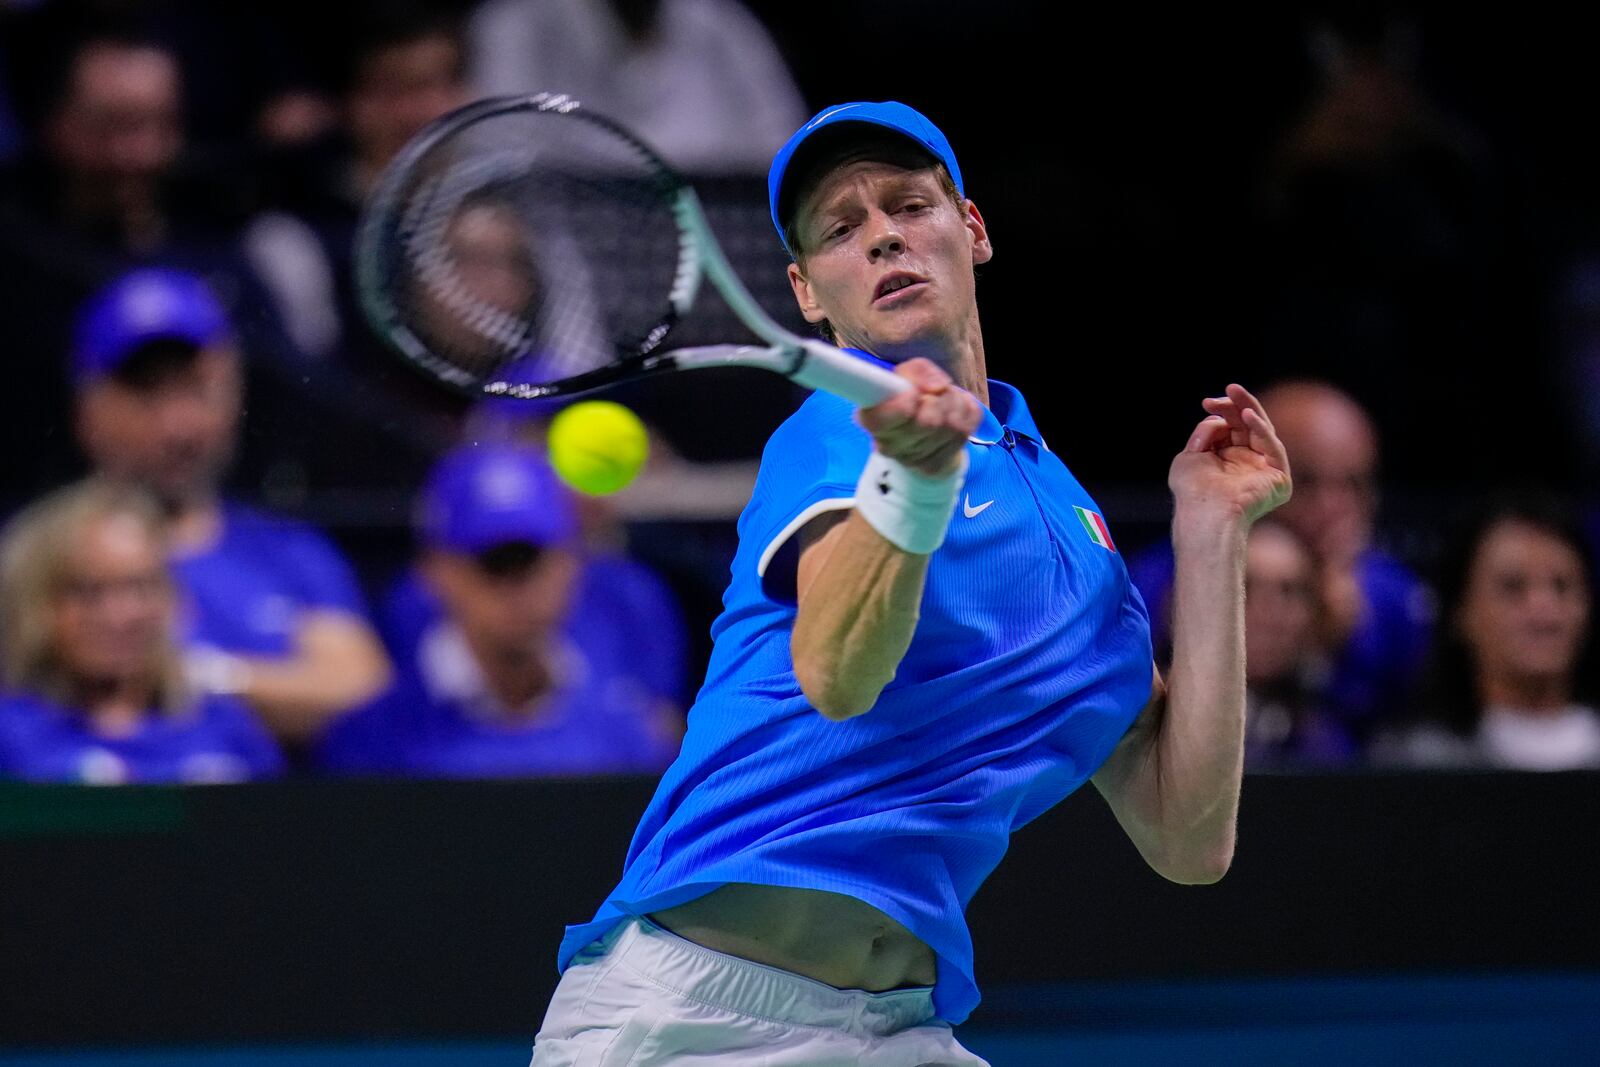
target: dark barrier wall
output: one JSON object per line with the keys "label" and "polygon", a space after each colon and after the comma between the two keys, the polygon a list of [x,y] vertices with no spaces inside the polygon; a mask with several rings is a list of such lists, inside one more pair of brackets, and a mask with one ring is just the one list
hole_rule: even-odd
{"label": "dark barrier wall", "polygon": [[[553,957],[563,923],[587,917],[614,879],[651,783],[631,779],[577,782],[459,783],[302,783],[189,790],[0,788],[0,1045],[532,1035],[555,980]],[[970,910],[981,982],[991,984],[1060,979],[1600,967],[1600,774],[1254,777],[1247,779],[1236,865],[1216,887],[1170,886],[1145,867],[1091,789],[1026,828]]]}

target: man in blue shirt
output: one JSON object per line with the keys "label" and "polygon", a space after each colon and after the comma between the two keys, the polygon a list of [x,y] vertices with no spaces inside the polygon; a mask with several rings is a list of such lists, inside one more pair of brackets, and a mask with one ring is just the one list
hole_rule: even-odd
{"label": "man in blue shirt", "polygon": [[184,636],[197,682],[204,690],[241,696],[281,740],[307,742],[334,716],[374,695],[388,679],[388,663],[364,613],[360,592],[350,568],[327,540],[313,529],[221,498],[219,487],[239,434],[242,409],[241,361],[226,314],[198,277],[168,269],[141,269],[125,275],[94,296],[79,315],[74,354],[78,440],[98,474],[144,487],[161,502],[169,517],[174,570],[183,592]]}
{"label": "man in blue shirt", "polygon": [[[1309,547],[1315,566],[1319,620],[1315,640],[1320,679],[1315,687],[1319,701],[1329,714],[1328,727],[1343,736],[1346,748],[1358,752],[1375,732],[1404,717],[1415,694],[1434,629],[1433,593],[1403,562],[1374,543],[1379,499],[1380,438],[1369,416],[1352,397],[1329,383],[1292,379],[1266,388],[1259,398],[1272,410],[1278,435],[1294,458],[1297,494],[1276,516]],[[1160,657],[1171,640],[1167,620],[1175,564],[1170,546],[1157,544],[1129,561],[1130,573],[1150,609],[1153,639]]]}
{"label": "man in blue shirt", "polygon": [[424,547],[417,568],[423,586],[442,609],[405,649],[397,649],[398,679],[380,699],[334,724],[317,753],[324,769],[345,773],[478,777],[660,772],[677,752],[681,715],[639,669],[651,664],[650,648],[620,646],[613,631],[641,633],[623,620],[579,608],[583,562],[574,505],[539,453],[511,444],[462,446],[439,463],[422,496],[417,527]]}
{"label": "man in blue shirt", "polygon": [[534,1050],[533,1064],[616,1063],[979,1064],[950,1033],[979,1000],[963,909],[1004,852],[1010,833],[1092,779],[1150,865],[1175,882],[1215,882],[1230,865],[1243,752],[1242,575],[1248,525],[1289,497],[1288,461],[1258,401],[1238,385],[1214,399],[1170,470],[1178,564],[1176,657],[1169,684],[1153,669],[1146,614],[1097,506],[1043,440],[1019,392],[988,378],[972,270],[994,253],[946,138],[926,118],[902,104],[853,103],[823,110],[778,153],[768,181],[773,218],[793,258],[788,274],[801,313],[840,344],[892,365],[914,388],[860,412],[831,396],[815,394],[772,436],[747,510],[709,668],[678,759],[665,775],[631,845],[622,879],[592,921],[569,929],[559,957],[565,971]]}

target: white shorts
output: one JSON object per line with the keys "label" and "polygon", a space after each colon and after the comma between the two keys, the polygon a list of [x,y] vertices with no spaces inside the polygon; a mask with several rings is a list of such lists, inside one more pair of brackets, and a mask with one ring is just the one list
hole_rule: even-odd
{"label": "white shorts", "polygon": [[530,1067],[942,1067],[988,1067],[986,1061],[960,1047],[949,1025],[933,1016],[931,987],[907,988],[878,993],[839,989],[797,974],[707,949],[643,919],[630,919],[578,953],[562,977],[537,1038]]}

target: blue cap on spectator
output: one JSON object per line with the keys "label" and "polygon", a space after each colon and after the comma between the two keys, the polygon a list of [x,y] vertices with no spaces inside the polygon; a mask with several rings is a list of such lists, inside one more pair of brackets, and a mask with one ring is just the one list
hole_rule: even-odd
{"label": "blue cap on spectator", "polygon": [[772,220],[783,241],[785,228],[780,207],[786,173],[796,153],[806,141],[820,130],[841,123],[863,123],[891,130],[904,136],[929,153],[946,167],[959,193],[965,196],[962,176],[951,147],[945,135],[921,113],[903,103],[889,101],[885,102],[851,102],[824,109],[802,126],[776,154],[768,176],[769,204]]}
{"label": "blue cap on spectator", "polygon": [[231,330],[225,311],[201,278],[172,269],[147,268],[125,274],[94,295],[81,310],[76,324],[74,368],[80,380],[116,371],[140,346],[156,340],[173,340],[202,347],[227,337]]}
{"label": "blue cap on spectator", "polygon": [[460,447],[446,456],[432,471],[420,503],[417,526],[423,542],[435,547],[474,554],[506,543],[525,542],[544,547],[572,540],[578,532],[573,500],[540,453],[510,444]]}

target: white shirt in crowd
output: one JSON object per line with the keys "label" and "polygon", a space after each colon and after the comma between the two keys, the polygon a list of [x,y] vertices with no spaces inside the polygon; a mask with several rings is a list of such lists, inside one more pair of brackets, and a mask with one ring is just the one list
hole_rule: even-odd
{"label": "white shirt in crowd", "polygon": [[653,31],[643,40],[632,37],[605,0],[490,0],[475,13],[470,26],[473,86],[480,95],[549,91],[562,92],[631,129],[679,169],[695,173],[765,173],[773,155],[808,116],[786,62],[761,23],[736,0],[661,0]]}

